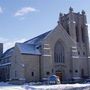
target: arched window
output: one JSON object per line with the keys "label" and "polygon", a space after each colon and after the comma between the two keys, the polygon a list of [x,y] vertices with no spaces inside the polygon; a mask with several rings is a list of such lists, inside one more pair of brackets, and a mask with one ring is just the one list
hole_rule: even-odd
{"label": "arched window", "polygon": [[64,48],[61,42],[59,41],[55,44],[54,53],[54,59],[55,63],[64,63],[65,62],[64,58],[65,60],[64,55],[65,55],[64,52]]}
{"label": "arched window", "polygon": [[77,25],[76,28],[76,41],[79,42],[79,31]]}
{"label": "arched window", "polygon": [[82,41],[85,42],[85,38],[84,33],[85,35],[84,29],[85,28],[81,27],[82,37]]}
{"label": "arched window", "polygon": [[69,35],[70,35],[69,28],[69,26],[67,26],[66,30]]}

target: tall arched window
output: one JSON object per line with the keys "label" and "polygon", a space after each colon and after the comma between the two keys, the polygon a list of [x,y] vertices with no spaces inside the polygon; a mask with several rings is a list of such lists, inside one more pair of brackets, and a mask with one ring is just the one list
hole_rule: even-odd
{"label": "tall arched window", "polygon": [[82,34],[81,32],[82,36],[82,41],[85,42],[85,35],[84,37],[85,34],[84,29],[85,28],[81,27],[81,30]]}
{"label": "tall arched window", "polygon": [[66,30],[69,35],[70,35],[69,28],[69,26],[67,26]]}
{"label": "tall arched window", "polygon": [[76,28],[76,41],[79,42],[79,31],[77,25]]}
{"label": "tall arched window", "polygon": [[64,48],[61,42],[59,41],[55,44],[54,51],[54,59],[55,63],[64,63],[65,62],[64,58],[65,60],[64,55],[65,55],[64,52]]}

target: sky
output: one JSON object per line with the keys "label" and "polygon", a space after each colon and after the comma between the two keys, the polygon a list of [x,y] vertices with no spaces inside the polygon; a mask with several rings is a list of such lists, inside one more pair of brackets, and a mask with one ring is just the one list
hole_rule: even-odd
{"label": "sky", "polygon": [[[16,42],[24,42],[26,40],[30,39],[34,37],[50,30],[54,29],[57,24],[58,18],[59,18],[59,14],[60,12],[64,13],[68,13],[69,12],[69,8],[70,6],[73,7],[75,13],[76,12],[81,12],[83,9],[86,13],[87,17],[87,22],[89,29],[90,27],[90,0],[0,0],[0,43],[4,43],[4,51],[9,48],[13,46],[15,43]],[[90,32],[89,30],[89,34],[90,36]]]}

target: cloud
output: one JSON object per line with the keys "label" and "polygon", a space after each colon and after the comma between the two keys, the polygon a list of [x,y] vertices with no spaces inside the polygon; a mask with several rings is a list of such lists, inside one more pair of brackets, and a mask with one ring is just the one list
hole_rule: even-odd
{"label": "cloud", "polygon": [[20,42],[20,43],[25,41],[28,40],[24,38],[16,40],[12,40],[12,41],[8,39],[0,37],[0,43],[3,43],[4,45],[4,52],[8,49],[14,46],[16,42]]}
{"label": "cloud", "polygon": [[30,7],[24,7],[19,10],[15,12],[17,13],[14,14],[14,16],[23,16],[32,12],[38,11],[34,8]]}
{"label": "cloud", "polygon": [[0,9],[0,13],[3,13],[3,10],[1,6]]}

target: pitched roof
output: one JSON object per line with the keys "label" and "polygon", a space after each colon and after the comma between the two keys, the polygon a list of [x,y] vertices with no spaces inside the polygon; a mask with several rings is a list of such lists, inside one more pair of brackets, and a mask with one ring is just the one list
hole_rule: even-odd
{"label": "pitched roof", "polygon": [[[16,43],[16,44],[19,48],[21,53],[24,54],[33,54],[40,55],[40,53],[39,49],[36,48],[37,45],[40,45],[41,41],[52,31],[48,31],[48,32],[42,34],[36,37],[24,42],[25,43]],[[3,57],[7,57],[7,56],[11,55],[12,51],[13,53],[13,48],[15,47],[8,49],[3,55]]]}
{"label": "pitched roof", "polygon": [[9,49],[3,54],[2,58],[5,58],[11,56],[11,55],[13,51],[14,47],[13,47]]}
{"label": "pitched roof", "polygon": [[25,42],[24,43],[37,45],[38,44],[42,43],[40,42],[52,31],[49,31],[36,37],[29,40]]}
{"label": "pitched roof", "polygon": [[22,54],[28,54],[41,55],[40,51],[37,47],[39,44],[40,46],[41,41],[52,31],[49,31],[45,33],[38,36],[27,41],[23,43],[19,43],[15,44],[17,45],[19,49]]}

